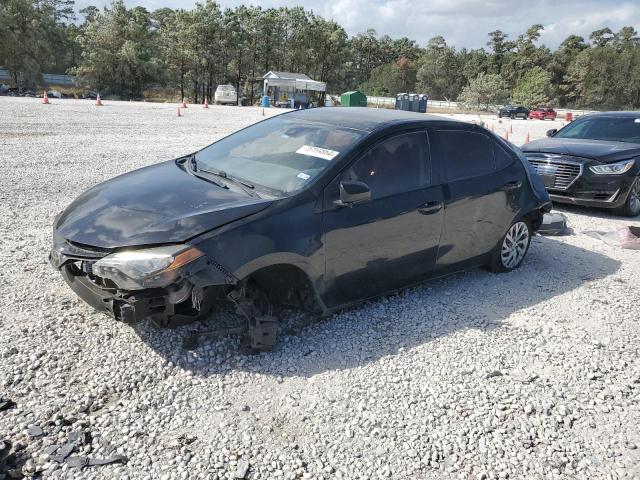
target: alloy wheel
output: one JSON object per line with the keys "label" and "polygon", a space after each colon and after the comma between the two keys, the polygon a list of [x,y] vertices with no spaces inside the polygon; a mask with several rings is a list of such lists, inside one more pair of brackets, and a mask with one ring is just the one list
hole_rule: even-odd
{"label": "alloy wheel", "polygon": [[525,255],[530,237],[528,226],[525,222],[520,221],[515,223],[511,226],[504,239],[501,250],[501,261],[503,266],[508,269],[513,269],[521,262]]}
{"label": "alloy wheel", "polygon": [[630,192],[629,204],[629,208],[632,214],[637,215],[640,211],[640,178],[634,182]]}

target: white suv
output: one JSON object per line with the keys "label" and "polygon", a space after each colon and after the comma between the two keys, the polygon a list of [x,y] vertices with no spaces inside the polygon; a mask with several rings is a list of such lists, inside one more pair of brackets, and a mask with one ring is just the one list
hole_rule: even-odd
{"label": "white suv", "polygon": [[216,104],[237,104],[237,93],[235,89],[232,85],[219,85],[216,90],[214,95],[214,99]]}

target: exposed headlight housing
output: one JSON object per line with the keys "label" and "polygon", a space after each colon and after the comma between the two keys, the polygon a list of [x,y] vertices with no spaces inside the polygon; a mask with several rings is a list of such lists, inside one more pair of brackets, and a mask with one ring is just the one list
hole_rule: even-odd
{"label": "exposed headlight housing", "polygon": [[92,274],[113,281],[119,288],[133,290],[148,288],[160,288],[168,286],[177,279],[185,266],[201,258],[204,254],[197,248],[186,245],[175,245],[171,246],[157,247],[145,249],[121,251],[111,254],[101,259],[92,265]]}
{"label": "exposed headlight housing", "polygon": [[592,172],[596,174],[607,175],[616,175],[625,173],[631,169],[634,165],[635,161],[636,160],[632,159],[615,163],[599,165],[589,167]]}

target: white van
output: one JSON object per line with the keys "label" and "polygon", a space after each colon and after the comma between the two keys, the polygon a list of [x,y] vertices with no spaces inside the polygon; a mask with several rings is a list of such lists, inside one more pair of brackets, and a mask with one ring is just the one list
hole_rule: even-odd
{"label": "white van", "polygon": [[216,90],[214,96],[215,104],[237,104],[237,93],[235,89],[232,85],[219,85]]}

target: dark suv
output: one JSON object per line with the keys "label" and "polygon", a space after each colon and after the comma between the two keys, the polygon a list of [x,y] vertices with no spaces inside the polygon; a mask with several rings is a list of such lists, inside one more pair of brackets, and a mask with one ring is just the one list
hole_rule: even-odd
{"label": "dark suv", "polygon": [[322,108],[287,113],[252,125],[185,157],[153,165],[103,182],[78,197],[55,221],[51,262],[78,295],[96,308],[129,323],[148,317],[162,327],[205,317],[212,305],[230,300],[246,319],[252,347],[267,348],[274,343],[277,323],[270,307],[273,303],[315,305],[324,313],[443,274],[479,266],[503,273],[521,265],[532,237],[551,205],[544,186],[523,155],[497,136],[478,126],[417,113],[359,108]]}
{"label": "dark suv", "polygon": [[498,112],[498,117],[500,118],[505,117],[509,117],[513,119],[520,118],[525,119],[525,120],[529,118],[530,110],[523,106],[519,106],[507,105],[508,106],[501,107]]}
{"label": "dark suv", "polygon": [[605,112],[580,117],[559,130],[553,129],[546,132],[549,138],[537,140],[524,145],[522,149],[530,162],[543,179],[553,201],[613,209],[618,214],[634,217],[640,214],[640,112]]}

